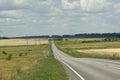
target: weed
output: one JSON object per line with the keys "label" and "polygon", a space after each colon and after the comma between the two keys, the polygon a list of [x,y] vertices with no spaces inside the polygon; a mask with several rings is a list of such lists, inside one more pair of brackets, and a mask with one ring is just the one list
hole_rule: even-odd
{"label": "weed", "polygon": [[8,54],[10,55],[7,55],[6,60],[11,60],[13,55],[12,54]]}
{"label": "weed", "polygon": [[23,53],[20,53],[19,56],[23,56]]}
{"label": "weed", "polygon": [[29,53],[25,53],[25,56],[29,55],[27,54]]}
{"label": "weed", "polygon": [[9,54],[5,51],[3,51],[1,52],[5,55]]}

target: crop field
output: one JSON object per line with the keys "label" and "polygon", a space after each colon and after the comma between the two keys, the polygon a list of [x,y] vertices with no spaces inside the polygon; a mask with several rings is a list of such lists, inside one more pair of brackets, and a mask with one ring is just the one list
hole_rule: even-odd
{"label": "crop field", "polygon": [[102,54],[111,55],[111,56],[115,54],[119,56],[120,56],[120,48],[116,48],[114,49],[96,49],[84,50],[78,50],[76,51],[86,53],[93,54],[91,53]]}
{"label": "crop field", "polygon": [[[19,42],[23,43],[25,41],[23,40],[18,40],[18,42],[17,44],[17,40],[10,40],[14,45],[14,41],[16,41],[16,45],[13,46],[11,43],[7,44],[0,46],[0,80],[67,80],[67,77],[65,71],[64,73],[64,69],[60,63],[56,60],[55,60],[50,47],[50,44],[47,39],[45,40],[39,40],[40,42],[40,44],[38,45],[33,44],[28,46],[29,45],[24,44],[22,45],[21,46]],[[8,42],[10,41],[8,40],[4,42]],[[34,44],[34,40],[30,40],[33,41]]]}
{"label": "crop field", "polygon": [[87,39],[68,39],[60,40],[56,40],[56,45],[57,43],[58,48],[64,51],[70,55],[76,57],[88,57],[97,58],[101,58],[116,59],[120,59],[120,39],[111,39],[107,40],[103,38],[91,38],[93,39],[87,38],[89,39],[85,38]]}
{"label": "crop field", "polygon": [[48,40],[46,39],[7,39],[3,40],[0,40],[0,46],[11,46],[24,45],[35,45],[44,44],[48,44]]}

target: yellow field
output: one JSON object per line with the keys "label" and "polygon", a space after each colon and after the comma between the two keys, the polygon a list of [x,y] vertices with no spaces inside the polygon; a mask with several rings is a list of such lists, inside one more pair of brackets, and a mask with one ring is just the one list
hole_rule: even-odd
{"label": "yellow field", "polygon": [[48,44],[48,40],[46,39],[7,39],[3,40],[0,40],[0,46],[11,46],[24,45],[33,45],[44,44]]}
{"label": "yellow field", "polygon": [[113,49],[96,49],[84,50],[76,50],[79,52],[90,53],[90,54],[94,53],[99,54],[103,54],[112,55],[116,54],[116,55],[120,56],[120,48],[115,48]]}

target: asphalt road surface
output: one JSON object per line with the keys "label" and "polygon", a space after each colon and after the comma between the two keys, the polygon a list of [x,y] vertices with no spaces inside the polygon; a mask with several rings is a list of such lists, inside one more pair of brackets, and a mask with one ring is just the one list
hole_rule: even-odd
{"label": "asphalt road surface", "polygon": [[58,49],[57,48],[54,43],[53,41],[52,44],[52,49],[54,53],[55,58],[61,62],[65,68],[67,72],[69,77],[70,77],[70,80],[120,80],[120,62],[118,61],[106,60],[102,59],[98,59],[82,58],[75,58],[68,55]]}

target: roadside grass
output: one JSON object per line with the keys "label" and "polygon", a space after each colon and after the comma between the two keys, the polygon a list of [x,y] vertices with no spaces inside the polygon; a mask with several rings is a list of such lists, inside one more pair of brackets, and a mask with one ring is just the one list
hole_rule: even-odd
{"label": "roadside grass", "polygon": [[101,38],[89,39],[85,38],[87,39],[74,39],[60,40],[56,40],[56,44],[59,49],[65,52],[74,57],[89,58],[97,58],[112,59],[120,59],[120,55],[118,55],[115,53],[111,54],[111,52],[109,56],[109,54],[98,54],[94,52],[90,54],[91,53],[85,52],[78,52],[78,50],[85,51],[83,50],[98,49],[107,49],[112,48],[110,49],[116,48],[120,48],[120,43],[119,39],[118,41],[105,41],[105,39]]}
{"label": "roadside grass", "polygon": [[[50,44],[43,44],[39,45],[23,46],[8,46],[8,47],[6,46],[0,47],[0,65],[1,63],[0,67],[1,71],[0,69],[0,80],[68,80],[67,77],[66,73],[65,73],[64,69],[60,63],[56,60],[55,60],[50,47]],[[6,60],[6,56],[8,55],[3,54],[3,50],[4,51],[8,54],[12,54],[11,60]]]}
{"label": "roadside grass", "polygon": [[51,50],[50,47],[45,47],[49,49],[49,55],[47,55],[45,56],[44,54],[44,59],[40,60],[38,65],[33,67],[32,69],[22,74],[18,77],[15,79],[13,80],[68,80],[67,76],[61,64],[56,60],[55,60]]}
{"label": "roadside grass", "polygon": [[[10,47],[11,46],[7,47],[0,47],[0,65],[1,63],[0,67],[1,71],[0,69],[0,73],[1,75],[0,76],[1,80],[11,80],[15,77],[19,75],[18,74],[23,72],[29,69],[33,66],[37,64],[38,64],[38,60],[43,58],[42,57],[42,56],[38,50],[40,49],[38,48],[42,49],[45,48],[41,46],[43,45],[39,46],[29,46],[29,49],[33,50],[30,52],[28,51],[28,47],[26,46],[18,46],[12,47],[14,46]],[[10,60],[6,59],[7,56],[9,56],[9,54],[12,54],[12,56]],[[5,55],[1,52],[5,51],[8,55]],[[24,54],[21,56],[19,56],[20,53]],[[45,46],[44,44],[43,46]]]}

